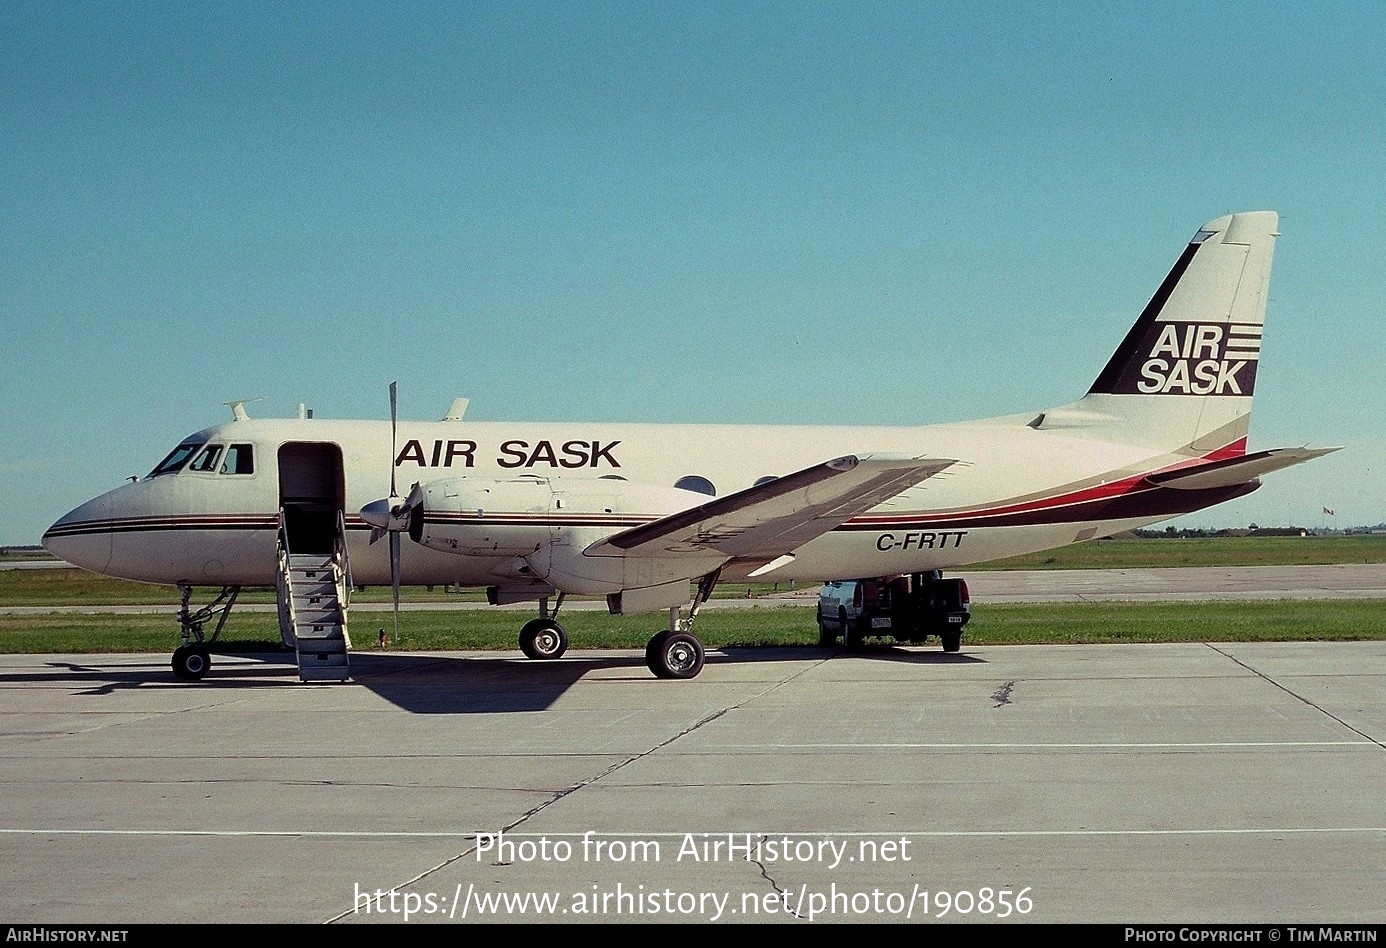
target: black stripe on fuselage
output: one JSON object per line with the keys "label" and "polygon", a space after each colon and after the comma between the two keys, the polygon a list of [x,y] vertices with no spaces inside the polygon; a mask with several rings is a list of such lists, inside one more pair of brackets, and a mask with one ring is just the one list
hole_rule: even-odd
{"label": "black stripe on fuselage", "polygon": [[54,527],[45,532],[44,538],[60,538],[76,536],[124,533],[202,531],[277,530],[277,519],[197,520],[169,520],[156,518],[125,521],[89,521]]}

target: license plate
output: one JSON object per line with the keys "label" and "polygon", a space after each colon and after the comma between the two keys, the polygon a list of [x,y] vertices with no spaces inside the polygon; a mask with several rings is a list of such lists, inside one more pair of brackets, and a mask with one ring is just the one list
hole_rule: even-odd
{"label": "license plate", "polygon": [[962,616],[958,615],[951,615],[947,617],[950,624],[960,624],[962,621]]}
{"label": "license plate", "polygon": [[888,617],[876,617],[871,619],[871,628],[889,628],[891,625],[891,619]]}

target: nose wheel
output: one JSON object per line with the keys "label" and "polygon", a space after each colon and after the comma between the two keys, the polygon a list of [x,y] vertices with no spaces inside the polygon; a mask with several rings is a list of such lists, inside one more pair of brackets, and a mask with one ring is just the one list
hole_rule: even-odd
{"label": "nose wheel", "polygon": [[206,647],[201,645],[182,645],[175,649],[171,661],[172,669],[175,677],[184,680],[200,680],[211,667],[210,653]]}
{"label": "nose wheel", "polygon": [[[172,671],[176,678],[187,681],[200,681],[212,667],[208,644],[216,642],[221,632],[239,593],[241,587],[225,586],[211,603],[194,611],[191,607],[192,587],[180,584],[181,606],[178,615],[182,644],[175,649],[171,659]],[[204,626],[215,617],[217,621],[210,635],[205,634]]]}

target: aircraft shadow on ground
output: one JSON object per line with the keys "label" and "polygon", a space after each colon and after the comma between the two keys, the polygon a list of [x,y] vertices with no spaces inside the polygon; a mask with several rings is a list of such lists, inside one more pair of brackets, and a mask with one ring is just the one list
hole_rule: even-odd
{"label": "aircraft shadow on ground", "polygon": [[215,668],[212,674],[200,682],[181,681],[175,677],[168,661],[112,664],[75,661],[51,661],[40,668],[0,672],[0,686],[32,684],[63,684],[79,686],[75,694],[98,696],[130,689],[170,688],[174,689],[208,687],[223,689],[240,689],[265,687],[267,677],[282,678],[285,683],[298,683],[297,670],[292,664],[277,665],[274,655],[261,658],[239,655],[234,659],[251,659],[255,664],[223,665]]}
{"label": "aircraft shadow on ground", "polygon": [[[454,714],[538,711],[547,709],[579,680],[595,672],[603,672],[602,683],[640,682],[659,687],[697,687],[700,680],[657,682],[639,654],[586,654],[549,662],[497,656],[431,656],[427,658],[370,654],[354,657],[353,674],[355,681],[404,709],[416,713]],[[848,655],[839,649],[737,647],[708,653],[706,666],[820,661]],[[970,663],[982,660],[958,653],[924,652],[892,647],[867,648],[849,657],[922,665]]]}
{"label": "aircraft shadow on ground", "polygon": [[[603,682],[646,682],[663,687],[698,687],[698,678],[687,682],[656,682],[640,654],[591,653],[545,662],[504,655],[450,654],[402,654],[359,652],[352,654],[352,680],[346,683],[302,683],[290,654],[214,654],[211,672],[202,681],[178,681],[167,662],[104,662],[52,661],[39,668],[0,673],[0,685],[58,684],[75,686],[77,695],[97,697],[134,689],[208,689],[216,691],[274,688],[364,687],[404,710],[419,714],[468,714],[541,711],[551,708],[576,682],[597,671]],[[887,646],[867,646],[858,652],[808,647],[733,647],[708,653],[707,666],[867,659],[898,664],[927,665],[969,664],[984,660],[965,654]]]}

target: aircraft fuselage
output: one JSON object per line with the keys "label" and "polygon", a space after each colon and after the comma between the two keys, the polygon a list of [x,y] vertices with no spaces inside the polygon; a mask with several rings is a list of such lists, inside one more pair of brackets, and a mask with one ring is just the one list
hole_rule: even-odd
{"label": "aircraft fuselage", "polygon": [[[476,483],[545,480],[553,497],[592,482],[635,497],[628,485],[696,486],[686,504],[728,494],[835,456],[873,452],[954,459],[959,463],[801,547],[792,564],[766,579],[809,581],[949,568],[1072,543],[1174,516],[1254,490],[1255,484],[1209,491],[1165,490],[1146,484],[1142,476],[1191,459],[1189,453],[1153,453],[1151,448],[1083,437],[1079,432],[1027,428],[1025,415],[982,423],[925,427],[867,427],[507,423],[452,421],[400,424],[394,454],[401,495],[415,482],[465,478]],[[248,447],[254,460],[250,474],[187,468],[122,486],[75,509],[51,528],[44,542],[54,554],[93,571],[144,582],[195,585],[273,585],[277,526],[280,508],[305,501],[343,512],[354,582],[361,586],[391,582],[386,544],[369,544],[370,529],[357,512],[389,492],[392,431],[388,422],[248,419],[210,427],[183,442]],[[405,543],[401,579],[408,584],[488,585],[517,580],[517,551],[509,546],[462,555]],[[540,526],[552,539],[605,532],[670,512],[662,509],[564,509],[560,502]]]}

